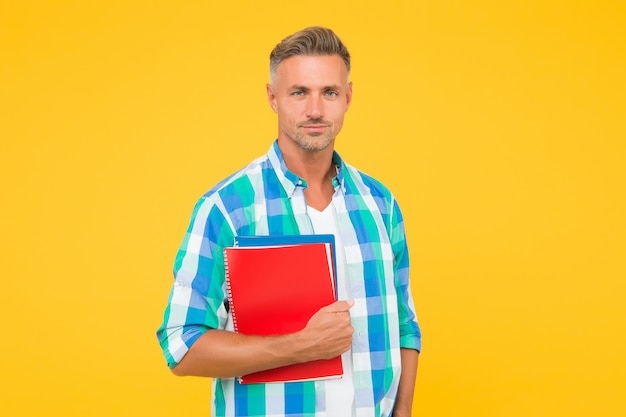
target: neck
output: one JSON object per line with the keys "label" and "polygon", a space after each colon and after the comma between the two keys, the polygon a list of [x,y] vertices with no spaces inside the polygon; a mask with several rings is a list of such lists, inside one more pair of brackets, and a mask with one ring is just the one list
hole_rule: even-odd
{"label": "neck", "polygon": [[331,183],[336,172],[332,162],[333,152],[332,146],[320,151],[307,151],[302,149],[296,145],[289,146],[290,144],[279,139],[279,146],[287,168],[292,172],[305,180],[310,187],[319,187],[327,183]]}
{"label": "neck", "polygon": [[286,165],[289,170],[303,179],[307,182],[307,188],[303,191],[308,205],[320,211],[322,211],[331,202],[334,191],[332,180],[337,173],[332,162],[333,150],[332,146],[320,151],[306,151],[289,141],[281,141],[279,137],[279,145]]}

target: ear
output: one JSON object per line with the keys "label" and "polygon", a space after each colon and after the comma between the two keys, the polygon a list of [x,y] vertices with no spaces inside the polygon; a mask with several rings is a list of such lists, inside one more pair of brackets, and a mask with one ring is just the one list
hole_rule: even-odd
{"label": "ear", "polygon": [[266,89],[268,102],[275,113],[278,111],[276,97],[274,90],[271,84],[269,83],[267,84],[266,85]]}
{"label": "ear", "polygon": [[350,105],[352,100],[352,82],[349,82],[347,87],[346,94],[346,106],[347,104],[346,111],[348,107],[349,108]]}

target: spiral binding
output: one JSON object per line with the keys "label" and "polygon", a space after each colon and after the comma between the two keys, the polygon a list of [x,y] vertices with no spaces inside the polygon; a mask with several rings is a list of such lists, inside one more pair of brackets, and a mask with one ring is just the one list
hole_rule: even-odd
{"label": "spiral binding", "polygon": [[228,294],[228,300],[232,319],[233,325],[235,332],[238,332],[238,328],[236,316],[235,311],[235,305],[233,301],[230,278],[229,276],[228,257],[228,248],[224,248],[224,258],[225,276]]}

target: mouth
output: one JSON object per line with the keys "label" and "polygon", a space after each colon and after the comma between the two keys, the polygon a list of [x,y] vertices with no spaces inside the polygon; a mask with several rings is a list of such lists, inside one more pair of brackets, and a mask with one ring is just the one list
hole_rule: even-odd
{"label": "mouth", "polygon": [[331,125],[327,124],[303,124],[299,126],[309,132],[320,132],[325,130]]}

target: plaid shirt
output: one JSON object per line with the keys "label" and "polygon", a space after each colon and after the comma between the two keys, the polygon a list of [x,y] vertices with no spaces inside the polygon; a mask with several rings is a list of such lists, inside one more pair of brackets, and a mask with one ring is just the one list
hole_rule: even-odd
{"label": "plaid shirt", "polygon": [[[335,189],[333,198],[346,257],[350,297],[356,304],[349,310],[354,331],[352,350],[356,416],[389,416],[392,411],[400,376],[400,348],[421,349],[421,336],[414,309],[409,284],[409,261],[402,216],[396,201],[388,189],[379,182],[343,162],[336,152],[332,158],[339,170],[333,181]],[[227,296],[223,257],[223,248],[232,246],[236,235],[314,234],[304,195],[306,182],[287,169],[276,140],[267,154],[218,184],[200,199],[193,210],[190,225],[175,259],[174,272],[175,280],[161,327],[156,332],[169,367],[174,367],[203,333],[211,329],[229,329],[230,318],[225,303]],[[241,385],[236,378],[213,380],[213,416],[325,416],[325,384],[323,380],[300,382]]]}

